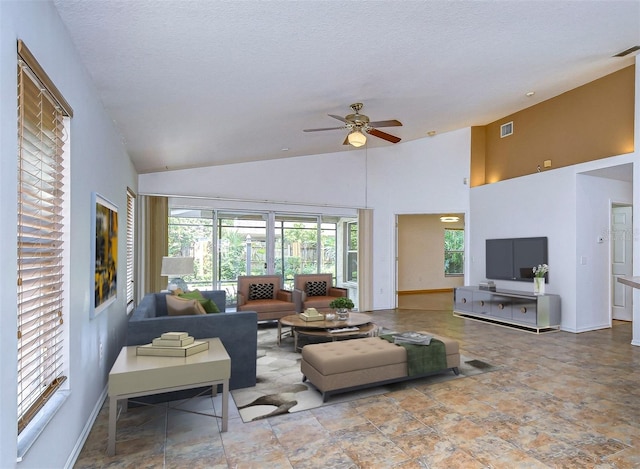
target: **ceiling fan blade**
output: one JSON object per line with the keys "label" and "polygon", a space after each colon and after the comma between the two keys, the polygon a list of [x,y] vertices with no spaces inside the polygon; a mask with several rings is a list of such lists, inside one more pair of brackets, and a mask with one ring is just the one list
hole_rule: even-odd
{"label": "ceiling fan blade", "polygon": [[345,118],[337,115],[327,114],[331,117],[346,123],[347,122]]}
{"label": "ceiling fan blade", "polygon": [[341,127],[320,128],[310,129],[305,129],[302,131],[307,132],[323,131],[330,130],[335,130],[344,129],[347,127],[343,126],[339,126]]}
{"label": "ceiling fan blade", "polygon": [[394,120],[377,121],[373,122],[369,122],[369,126],[374,127],[385,127],[402,126],[402,123],[399,121],[394,119]]}
{"label": "ceiling fan blade", "polygon": [[372,128],[367,130],[367,134],[368,133],[379,138],[386,140],[393,143],[397,143],[401,141],[402,140],[398,137],[394,136],[379,130]]}

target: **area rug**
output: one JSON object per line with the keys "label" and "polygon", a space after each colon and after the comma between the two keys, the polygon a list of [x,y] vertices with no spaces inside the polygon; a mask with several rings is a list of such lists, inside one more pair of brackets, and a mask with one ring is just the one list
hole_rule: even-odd
{"label": "area rug", "polygon": [[[385,393],[405,387],[449,381],[492,371],[498,368],[476,358],[461,354],[460,374],[456,376],[453,371],[400,383],[374,387],[361,390],[334,395],[329,398],[327,402],[323,402],[321,394],[308,382],[303,383],[300,368],[301,354],[295,352],[292,338],[284,338],[279,347],[276,342],[277,328],[261,326],[258,331],[257,383],[255,387],[233,390],[231,393],[243,421],[247,422],[283,414],[297,412]],[[393,331],[382,331],[388,333]]]}

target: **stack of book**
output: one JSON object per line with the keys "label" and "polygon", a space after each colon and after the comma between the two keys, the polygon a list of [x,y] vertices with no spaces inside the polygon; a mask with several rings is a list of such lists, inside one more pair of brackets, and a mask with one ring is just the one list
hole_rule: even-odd
{"label": "stack of book", "polygon": [[428,335],[416,332],[404,332],[404,333],[393,335],[395,345],[396,344],[403,344],[425,345],[429,345],[431,341],[432,337]]}
{"label": "stack of book", "polygon": [[209,342],[205,341],[195,341],[193,337],[184,332],[167,332],[156,338],[149,344],[138,346],[136,350],[137,355],[158,356],[183,357],[187,357],[192,355],[209,349]]}
{"label": "stack of book", "polygon": [[301,313],[299,314],[300,318],[304,320],[309,322],[316,321],[322,321],[325,319],[324,315],[319,313],[315,308],[308,308],[308,309]]}
{"label": "stack of book", "polygon": [[494,282],[492,281],[487,281],[485,282],[480,282],[479,285],[479,289],[481,290],[496,291],[496,286]]}

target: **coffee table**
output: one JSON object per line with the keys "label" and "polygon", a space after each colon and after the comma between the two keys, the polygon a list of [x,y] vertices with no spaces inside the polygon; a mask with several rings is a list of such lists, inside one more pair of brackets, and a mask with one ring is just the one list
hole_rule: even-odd
{"label": "coffee table", "polygon": [[[222,416],[210,415],[221,418],[221,431],[227,431],[228,423],[228,406],[229,380],[231,373],[231,360],[219,338],[197,339],[210,342],[208,350],[186,357],[142,356],[136,355],[136,346],[123,347],[109,374],[108,392],[110,400],[109,405],[108,443],[107,451],[108,455],[115,455],[117,409],[119,400],[186,389],[211,386],[213,395],[217,395],[217,385],[222,384]],[[123,405],[126,410],[126,400]]]}
{"label": "coffee table", "polygon": [[[299,351],[298,344],[298,336],[301,335],[329,338],[333,341],[340,339],[365,335],[374,335],[378,328],[372,321],[372,316],[362,313],[349,313],[348,319],[343,321],[336,320],[306,321],[300,318],[298,314],[291,315],[281,318],[278,322],[277,343],[280,345],[282,334],[282,327],[290,327],[294,338],[294,350]],[[345,328],[346,327],[357,327],[357,330],[340,332],[330,332],[331,329]]]}

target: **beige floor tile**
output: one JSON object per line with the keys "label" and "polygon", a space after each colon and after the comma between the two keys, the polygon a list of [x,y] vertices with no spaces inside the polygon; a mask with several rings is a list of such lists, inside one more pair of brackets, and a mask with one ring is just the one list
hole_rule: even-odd
{"label": "beige floor tile", "polygon": [[[219,433],[219,419],[167,410],[165,406],[133,409],[121,415],[118,427],[116,456],[106,457],[108,404],[103,405],[74,467],[79,468],[177,468],[338,468],[342,469],[387,468],[403,469],[544,468],[575,468],[614,469],[640,467],[640,374],[636,373],[640,362],[640,348],[631,346],[631,324],[615,321],[614,328],[579,334],[560,332],[537,335],[453,317],[445,294],[422,308],[374,311],[375,323],[396,331],[425,330],[458,340],[462,352],[503,368],[497,371],[440,383],[419,384],[361,400],[329,405],[316,409],[245,423],[240,419],[234,400],[230,399],[229,431]],[[191,410],[220,412],[221,396],[205,396],[184,405]]]}

